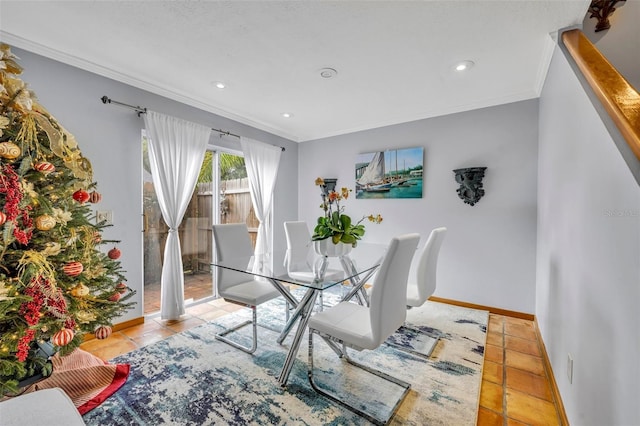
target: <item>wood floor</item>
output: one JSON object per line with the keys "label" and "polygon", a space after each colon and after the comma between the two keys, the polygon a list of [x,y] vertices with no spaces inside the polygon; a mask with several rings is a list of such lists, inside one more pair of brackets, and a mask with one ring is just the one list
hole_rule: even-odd
{"label": "wood floor", "polygon": [[[552,395],[550,381],[545,370],[542,355],[542,346],[538,340],[532,321],[491,314],[489,322],[477,425],[486,426],[561,425],[561,419]],[[186,314],[178,321],[169,321],[147,316],[145,323],[116,332],[107,340],[89,340],[80,347],[105,360],[158,341],[177,333],[242,308],[219,299],[188,307]]]}
{"label": "wood floor", "polygon": [[[203,299],[208,298],[213,296],[213,292],[212,277],[210,272],[198,272],[184,275],[184,283],[185,303],[188,304],[192,301],[196,302]],[[161,284],[159,280],[154,282],[145,282],[144,289],[144,316],[149,315],[160,311],[161,307],[160,303],[161,297]]]}

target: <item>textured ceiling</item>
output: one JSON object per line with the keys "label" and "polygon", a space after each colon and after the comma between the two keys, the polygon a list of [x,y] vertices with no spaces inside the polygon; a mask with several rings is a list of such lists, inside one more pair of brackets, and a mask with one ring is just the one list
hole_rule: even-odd
{"label": "textured ceiling", "polygon": [[[590,0],[424,1],[12,1],[0,1],[0,36],[4,42],[141,88],[299,142],[356,131],[537,97],[542,87],[553,48],[549,35],[562,28],[582,25]],[[462,74],[452,69],[460,60],[472,60],[476,65]],[[326,67],[336,68],[338,75],[330,79],[320,78],[319,69]],[[214,87],[217,80],[228,85],[223,91]],[[292,118],[281,117],[284,111],[293,114]]]}

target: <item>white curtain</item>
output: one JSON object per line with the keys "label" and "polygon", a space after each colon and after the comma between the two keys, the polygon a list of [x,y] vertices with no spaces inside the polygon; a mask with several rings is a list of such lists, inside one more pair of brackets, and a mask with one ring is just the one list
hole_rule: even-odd
{"label": "white curtain", "polygon": [[148,153],[154,186],[164,221],[169,227],[169,234],[165,246],[161,280],[161,319],[177,319],[185,313],[184,302],[184,279],[179,236],[177,231],[192,195],[210,136],[212,130],[208,127],[151,111],[144,114],[144,121],[149,140]]}
{"label": "white curtain", "polygon": [[278,147],[242,137],[240,139],[245,161],[252,201],[256,215],[260,223],[254,253],[260,271],[271,251],[271,243],[270,238],[272,225],[270,220],[274,189],[282,150]]}

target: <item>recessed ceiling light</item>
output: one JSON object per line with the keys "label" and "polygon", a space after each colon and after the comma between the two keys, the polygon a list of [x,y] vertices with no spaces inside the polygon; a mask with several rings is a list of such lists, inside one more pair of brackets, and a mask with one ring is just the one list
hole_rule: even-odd
{"label": "recessed ceiling light", "polygon": [[223,89],[227,86],[222,82],[215,82],[215,86],[219,89]]}
{"label": "recessed ceiling light", "polygon": [[467,61],[462,61],[457,63],[455,66],[455,70],[458,71],[462,71],[467,70],[473,67],[474,66],[474,62],[469,60],[465,60]]}
{"label": "recessed ceiling light", "polygon": [[282,116],[285,118],[292,118],[293,116],[293,114],[285,112],[281,114],[283,115]]}
{"label": "recessed ceiling light", "polygon": [[337,71],[335,69],[331,68],[323,68],[319,70],[319,73],[321,77],[326,79],[335,77],[337,75]]}

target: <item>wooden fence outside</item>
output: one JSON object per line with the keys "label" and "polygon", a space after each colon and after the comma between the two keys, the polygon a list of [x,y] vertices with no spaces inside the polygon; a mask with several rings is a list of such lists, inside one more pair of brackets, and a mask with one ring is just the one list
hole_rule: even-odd
{"label": "wooden fence outside", "polygon": [[[178,229],[181,246],[183,265],[185,273],[202,273],[210,271],[210,263],[213,258],[213,245],[212,226],[214,221],[212,216],[213,188],[213,183],[203,183],[198,185],[186,211],[182,222]],[[145,228],[144,237],[145,285],[150,282],[160,281],[165,242],[168,234],[168,227],[163,220],[153,187],[150,183],[144,187],[144,214]],[[259,223],[252,205],[250,193],[248,187],[248,180],[246,178],[221,182],[220,217],[219,223],[246,223],[249,229],[252,242],[254,247]]]}

